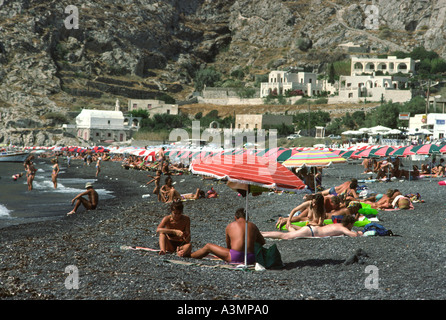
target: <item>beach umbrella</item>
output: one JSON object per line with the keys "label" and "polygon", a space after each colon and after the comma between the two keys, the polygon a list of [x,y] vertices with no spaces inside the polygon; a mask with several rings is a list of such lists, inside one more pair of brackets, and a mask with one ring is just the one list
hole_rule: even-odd
{"label": "beach umbrella", "polygon": [[438,145],[434,144],[421,144],[423,145],[415,146],[413,147],[411,151],[418,155],[427,155],[435,153],[440,153],[440,148]]}
{"label": "beach umbrella", "polygon": [[385,157],[390,155],[395,149],[395,147],[387,146],[383,146],[385,147],[380,148],[373,153],[376,156]]}
{"label": "beach umbrella", "polygon": [[360,158],[373,158],[371,157],[377,158],[380,156],[376,155],[375,156],[375,152],[382,148],[368,148],[366,149],[357,151],[355,154],[355,157]]}
{"label": "beach umbrella", "polygon": [[258,151],[256,155],[259,156],[263,156],[267,151],[268,153],[269,148],[266,148],[266,149]]}
{"label": "beach umbrella", "polygon": [[379,125],[374,127],[369,128],[371,133],[384,133],[389,131],[393,129],[383,126]]}
{"label": "beach umbrella", "polygon": [[390,153],[390,156],[397,157],[403,157],[411,155],[415,155],[416,154],[412,151],[410,150],[414,147],[411,145],[409,146],[405,146],[397,148]]}
{"label": "beach umbrella", "polygon": [[328,166],[334,163],[345,163],[346,159],[334,153],[329,151],[319,150],[310,150],[306,151],[302,151],[295,154],[282,163],[286,167],[290,168],[306,166],[309,167]]}
{"label": "beach umbrella", "polygon": [[263,156],[275,161],[280,162],[282,162],[288,159],[293,153],[292,149],[288,148],[278,147],[280,148],[275,148],[271,149],[266,153]]}
{"label": "beach umbrella", "polygon": [[219,179],[227,179],[228,182],[246,185],[246,214],[245,237],[245,269],[247,266],[247,239],[248,231],[247,227],[249,219],[248,208],[248,195],[251,191],[250,185],[268,189],[274,188],[280,190],[286,190],[298,192],[305,189],[305,183],[285,167],[275,161],[271,161],[267,158],[244,154],[245,155],[222,155],[204,158],[198,158],[193,161],[190,166],[190,171],[194,174],[209,176]]}
{"label": "beach umbrella", "polygon": [[358,151],[354,150],[346,150],[348,151],[343,151],[338,155],[345,159],[351,158],[354,159],[359,158],[354,154]]}
{"label": "beach umbrella", "polygon": [[441,147],[439,151],[441,153],[446,153],[446,145],[445,145]]}

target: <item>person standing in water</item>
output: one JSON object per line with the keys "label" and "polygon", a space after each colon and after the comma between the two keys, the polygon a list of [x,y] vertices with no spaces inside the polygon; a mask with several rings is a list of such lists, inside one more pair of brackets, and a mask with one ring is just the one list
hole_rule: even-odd
{"label": "person standing in water", "polygon": [[57,159],[52,159],[51,161],[53,165],[52,168],[52,173],[51,177],[55,190],[57,187],[57,177],[60,171],[60,170]]}

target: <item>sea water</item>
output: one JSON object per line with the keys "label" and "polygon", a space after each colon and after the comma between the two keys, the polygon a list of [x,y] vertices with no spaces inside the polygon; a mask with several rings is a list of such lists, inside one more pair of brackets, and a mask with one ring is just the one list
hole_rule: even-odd
{"label": "sea water", "polygon": [[[8,162],[0,162],[0,229],[7,226],[38,221],[42,221],[54,219],[58,219],[65,216],[67,212],[72,210],[71,200],[78,194],[85,191],[84,185],[88,182],[95,182],[95,178],[87,179],[83,179],[63,178],[63,173],[67,170],[76,170],[75,167],[66,168],[66,166],[61,165],[59,175],[57,181],[57,189],[54,188],[51,178],[51,174],[52,170],[51,165],[37,158],[34,162],[37,170],[33,184],[33,190],[29,191],[27,184],[25,171],[22,163]],[[113,198],[113,193],[105,189],[95,189],[98,193],[100,202],[103,200]],[[23,171],[23,176],[15,180],[11,177]],[[82,206],[79,211],[84,210]]]}

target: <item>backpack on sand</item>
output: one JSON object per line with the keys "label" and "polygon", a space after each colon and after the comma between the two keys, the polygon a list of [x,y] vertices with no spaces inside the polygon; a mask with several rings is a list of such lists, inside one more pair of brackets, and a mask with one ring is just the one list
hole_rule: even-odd
{"label": "backpack on sand", "polygon": [[363,232],[372,231],[376,231],[376,235],[383,236],[393,236],[393,232],[390,230],[388,230],[380,224],[373,222],[364,226]]}

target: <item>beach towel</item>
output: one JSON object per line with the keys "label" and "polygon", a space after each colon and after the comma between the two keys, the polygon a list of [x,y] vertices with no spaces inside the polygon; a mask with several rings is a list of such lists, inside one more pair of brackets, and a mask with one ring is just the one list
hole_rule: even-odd
{"label": "beach towel", "polygon": [[192,266],[208,268],[219,268],[223,269],[248,271],[252,271],[256,270],[254,265],[249,265],[245,267],[245,266],[238,263],[237,264],[227,263],[226,262],[222,264],[211,264],[202,262],[199,260],[194,260],[196,259],[189,261],[181,260],[169,259],[165,259],[162,261],[169,263],[186,266]]}

